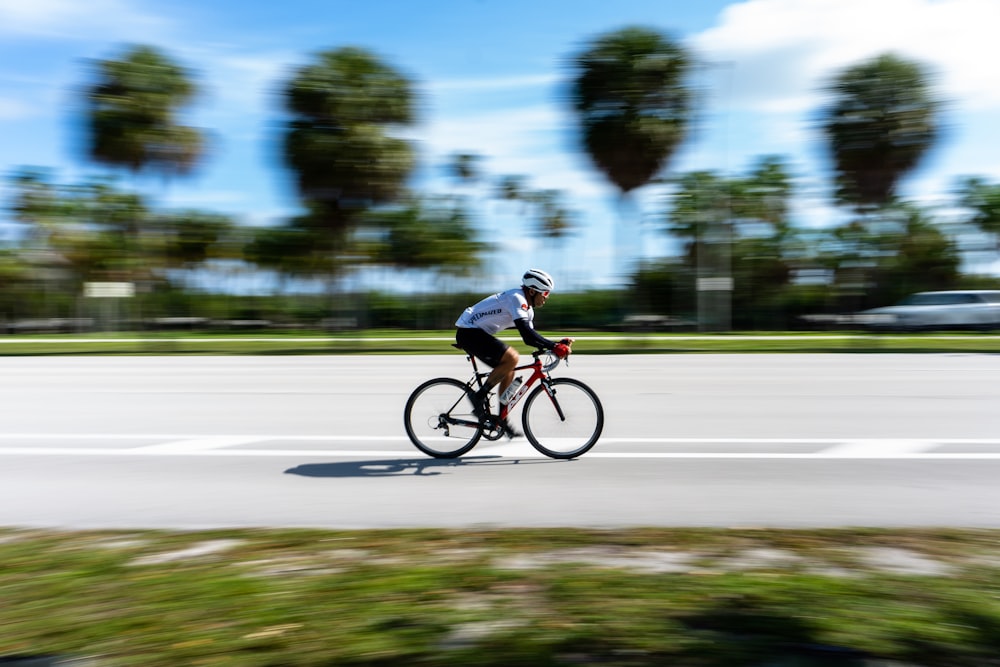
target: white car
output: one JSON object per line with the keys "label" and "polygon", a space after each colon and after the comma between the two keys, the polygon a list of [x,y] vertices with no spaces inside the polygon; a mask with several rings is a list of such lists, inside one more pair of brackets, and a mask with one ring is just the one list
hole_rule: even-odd
{"label": "white car", "polygon": [[947,291],[920,292],[909,296],[897,305],[866,310],[855,315],[855,322],[872,329],[914,330],[953,329],[972,329],[981,330],[1000,329],[1000,290],[961,290]]}

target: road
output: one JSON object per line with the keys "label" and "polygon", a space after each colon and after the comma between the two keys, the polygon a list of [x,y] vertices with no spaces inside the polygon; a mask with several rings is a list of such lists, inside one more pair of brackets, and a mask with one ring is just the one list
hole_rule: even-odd
{"label": "road", "polygon": [[400,420],[408,391],[430,376],[466,376],[468,363],[459,356],[153,357],[5,357],[0,378],[0,526],[182,529],[271,526],[341,528],[563,526],[769,526],[773,527],[866,526],[1000,526],[1000,382],[1000,355],[940,354],[579,355],[555,373],[585,380],[601,395],[608,416],[604,435],[593,451],[575,462],[543,459],[523,440],[482,444],[458,461],[425,459],[406,440]]}

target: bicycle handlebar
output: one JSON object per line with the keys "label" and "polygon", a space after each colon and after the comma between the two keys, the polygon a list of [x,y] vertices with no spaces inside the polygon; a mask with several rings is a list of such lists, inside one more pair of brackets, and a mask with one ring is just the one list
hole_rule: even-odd
{"label": "bicycle handlebar", "polygon": [[563,359],[553,354],[551,350],[547,350],[543,348],[540,348],[531,354],[536,360],[545,355],[550,355],[552,360],[546,365],[543,361],[542,371],[547,373],[550,372],[558,366]]}

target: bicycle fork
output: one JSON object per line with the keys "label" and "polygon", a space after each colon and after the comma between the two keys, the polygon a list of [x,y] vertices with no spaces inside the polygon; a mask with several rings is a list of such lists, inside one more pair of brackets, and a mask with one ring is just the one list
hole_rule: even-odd
{"label": "bicycle fork", "polygon": [[557,391],[552,385],[552,381],[548,378],[542,379],[542,384],[547,394],[555,409],[560,421],[565,422],[566,418],[564,413],[556,397]]}

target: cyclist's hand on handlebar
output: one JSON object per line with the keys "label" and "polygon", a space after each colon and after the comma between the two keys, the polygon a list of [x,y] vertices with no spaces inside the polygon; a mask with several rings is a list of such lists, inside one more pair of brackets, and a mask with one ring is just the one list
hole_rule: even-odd
{"label": "cyclist's hand on handlebar", "polygon": [[571,352],[570,345],[562,342],[558,342],[553,348],[553,352],[558,358],[563,359],[567,357]]}

